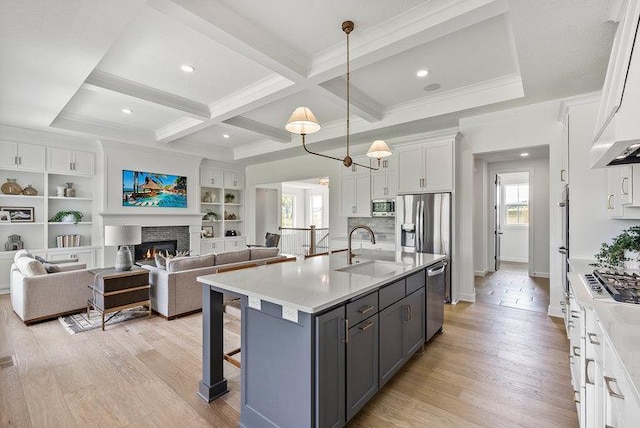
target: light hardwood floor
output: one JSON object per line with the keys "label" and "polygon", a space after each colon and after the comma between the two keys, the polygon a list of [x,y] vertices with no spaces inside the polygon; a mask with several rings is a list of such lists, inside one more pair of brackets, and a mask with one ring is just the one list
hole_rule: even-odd
{"label": "light hardwood floor", "polygon": [[[69,336],[56,320],[25,327],[12,311],[8,294],[0,297],[0,358],[12,354],[17,364],[0,370],[0,427],[144,426],[219,427],[236,427],[239,419],[239,370],[226,362],[226,374],[231,392],[213,403],[205,404],[194,395],[201,372],[201,313],[168,322],[158,317],[136,319],[109,327],[104,333],[98,329]],[[568,345],[561,320],[549,318],[544,314],[495,305],[462,303],[446,307],[445,333],[436,337],[427,347],[423,355],[415,356],[402,370],[349,424],[353,427],[460,427],[473,426],[496,427],[532,426],[539,427],[577,427],[577,419],[570,383],[567,353]],[[226,346],[233,347],[238,341],[239,321],[229,317],[227,327]]]}

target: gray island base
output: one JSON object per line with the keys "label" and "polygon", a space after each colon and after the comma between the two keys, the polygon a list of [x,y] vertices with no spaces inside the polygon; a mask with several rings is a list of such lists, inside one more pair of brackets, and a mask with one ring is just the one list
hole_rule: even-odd
{"label": "gray island base", "polygon": [[360,259],[360,263],[347,267],[345,254],[340,254],[199,277],[203,287],[203,376],[197,393],[206,401],[211,401],[228,392],[223,372],[223,311],[222,292],[236,294],[241,300],[241,346],[242,352],[240,425],[244,427],[340,427],[345,425],[436,331],[442,331],[446,255],[391,252],[378,252],[386,261]]}

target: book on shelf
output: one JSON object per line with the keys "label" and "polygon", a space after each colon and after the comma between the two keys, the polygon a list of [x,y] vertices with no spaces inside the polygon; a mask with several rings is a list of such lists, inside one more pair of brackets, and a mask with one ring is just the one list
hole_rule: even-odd
{"label": "book on shelf", "polygon": [[71,247],[76,247],[81,246],[81,235],[77,234],[71,235],[58,235],[56,238],[56,245],[58,248]]}

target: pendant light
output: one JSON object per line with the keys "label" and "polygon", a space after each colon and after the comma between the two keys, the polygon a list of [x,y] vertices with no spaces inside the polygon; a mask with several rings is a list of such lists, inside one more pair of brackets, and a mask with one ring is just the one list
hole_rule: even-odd
{"label": "pendant light", "polygon": [[380,167],[380,159],[393,155],[387,144],[382,140],[377,140],[373,142],[367,153],[368,157],[377,158],[377,167],[372,167],[354,162],[350,156],[350,77],[349,36],[355,27],[353,21],[346,21],[342,23],[342,30],[346,34],[347,46],[347,69],[346,78],[347,82],[346,93],[346,105],[347,109],[346,126],[346,156],[341,158],[314,152],[307,148],[305,142],[305,135],[317,132],[321,127],[319,123],[311,111],[308,107],[300,107],[296,108],[286,124],[285,129],[290,132],[301,135],[303,148],[310,154],[340,161],[346,168],[355,165],[377,171]]}

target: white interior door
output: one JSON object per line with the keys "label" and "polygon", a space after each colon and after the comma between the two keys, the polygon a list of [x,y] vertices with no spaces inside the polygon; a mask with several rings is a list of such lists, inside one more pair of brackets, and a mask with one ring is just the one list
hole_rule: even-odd
{"label": "white interior door", "polygon": [[500,267],[500,249],[501,237],[503,233],[501,229],[500,211],[501,197],[501,181],[500,177],[497,173],[495,177],[494,198],[495,203],[494,206],[494,220],[495,224],[494,231],[495,240],[494,249],[494,267],[495,271],[498,271]]}

